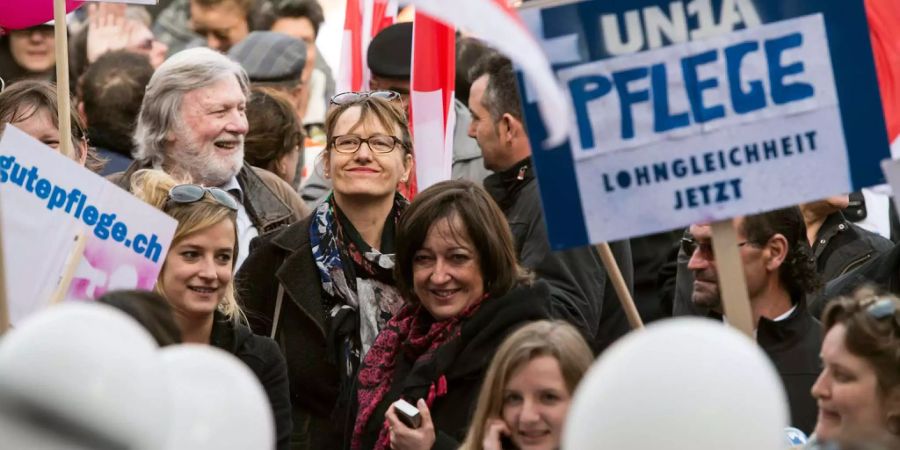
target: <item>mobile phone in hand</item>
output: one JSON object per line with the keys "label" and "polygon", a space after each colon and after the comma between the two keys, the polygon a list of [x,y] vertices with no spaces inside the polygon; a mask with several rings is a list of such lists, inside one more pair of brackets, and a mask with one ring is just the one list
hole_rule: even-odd
{"label": "mobile phone in hand", "polygon": [[421,416],[418,409],[413,405],[402,399],[401,399],[393,403],[394,410],[401,422],[403,422],[408,428],[416,429],[421,426]]}

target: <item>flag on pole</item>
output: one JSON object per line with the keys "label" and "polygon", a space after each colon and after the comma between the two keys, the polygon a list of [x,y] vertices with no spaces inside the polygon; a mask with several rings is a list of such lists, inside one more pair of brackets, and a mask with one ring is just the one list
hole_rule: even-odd
{"label": "flag on pole", "polygon": [[450,179],[453,157],[453,139],[455,124],[454,93],[455,81],[455,29],[435,20],[416,11],[413,30],[410,121],[412,129],[415,152],[416,170],[416,186],[420,191],[438,182]]}
{"label": "flag on pole", "polygon": [[567,96],[560,87],[548,61],[539,44],[522,23],[516,12],[509,8],[505,0],[411,0],[417,11],[431,16],[455,27],[469,31],[509,57],[516,65],[522,68],[538,97],[538,106],[548,131],[548,137],[545,146],[552,147],[559,145],[567,139],[570,120],[560,120],[570,116],[570,107]]}
{"label": "flag on pole", "polygon": [[337,92],[358,91],[364,91],[369,89],[369,73],[366,63],[366,54],[369,43],[374,36],[384,28],[393,24],[396,18],[398,5],[396,0],[347,0],[344,27],[339,74],[337,82]]}
{"label": "flag on pole", "polygon": [[900,3],[896,0],[865,0],[867,17],[869,24],[870,36],[882,100],[889,141],[892,145],[892,157],[896,159],[900,158],[900,31]]}

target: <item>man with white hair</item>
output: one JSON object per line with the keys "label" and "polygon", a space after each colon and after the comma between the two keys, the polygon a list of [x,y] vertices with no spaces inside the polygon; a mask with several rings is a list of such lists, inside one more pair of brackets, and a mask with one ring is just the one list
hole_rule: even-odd
{"label": "man with white hair", "polygon": [[249,130],[245,110],[250,82],[241,66],[219,53],[206,48],[193,48],[178,53],[167,60],[156,70],[149,83],[142,103],[135,131],[135,162],[124,172],[109,177],[121,187],[129,191],[131,177],[137,170],[149,168],[164,170],[177,179],[226,190],[238,200],[238,231],[239,255],[235,270],[249,253],[249,241],[257,235],[294,222],[309,213],[297,193],[285,182],[273,174],[244,164],[244,138]]}

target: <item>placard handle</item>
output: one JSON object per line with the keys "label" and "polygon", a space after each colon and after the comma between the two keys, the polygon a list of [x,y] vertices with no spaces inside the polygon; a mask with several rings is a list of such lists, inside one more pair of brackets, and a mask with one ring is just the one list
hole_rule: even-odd
{"label": "placard handle", "polygon": [[644,327],[642,320],[633,300],[632,296],[628,289],[621,272],[608,243],[595,244],[595,248],[606,270],[613,285],[628,321],[632,329],[639,329]]}
{"label": "placard handle", "polygon": [[718,276],[719,287],[723,310],[728,323],[755,340],[755,334],[752,314],[736,232],[732,220],[728,219],[712,223],[712,242]]}

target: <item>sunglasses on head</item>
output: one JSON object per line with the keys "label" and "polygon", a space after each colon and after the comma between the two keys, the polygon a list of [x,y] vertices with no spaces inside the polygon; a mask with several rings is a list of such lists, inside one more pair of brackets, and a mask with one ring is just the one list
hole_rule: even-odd
{"label": "sunglasses on head", "polygon": [[401,98],[400,94],[394,91],[386,90],[376,90],[378,91],[358,92],[346,92],[334,95],[330,100],[330,103],[334,105],[345,105],[359,102],[369,97],[379,98],[390,101],[398,100]]}
{"label": "sunglasses on head", "polygon": [[220,204],[234,211],[238,211],[238,205],[236,200],[228,193],[222,189],[206,187],[193,184],[182,184],[173,187],[169,192],[168,199],[173,202],[182,204],[193,203],[199,201],[208,193]]}
{"label": "sunglasses on head", "polygon": [[882,320],[886,318],[890,318],[893,319],[895,326],[900,327],[900,320],[896,316],[896,302],[890,298],[874,298],[865,308],[866,313],[871,317],[877,320]]}

